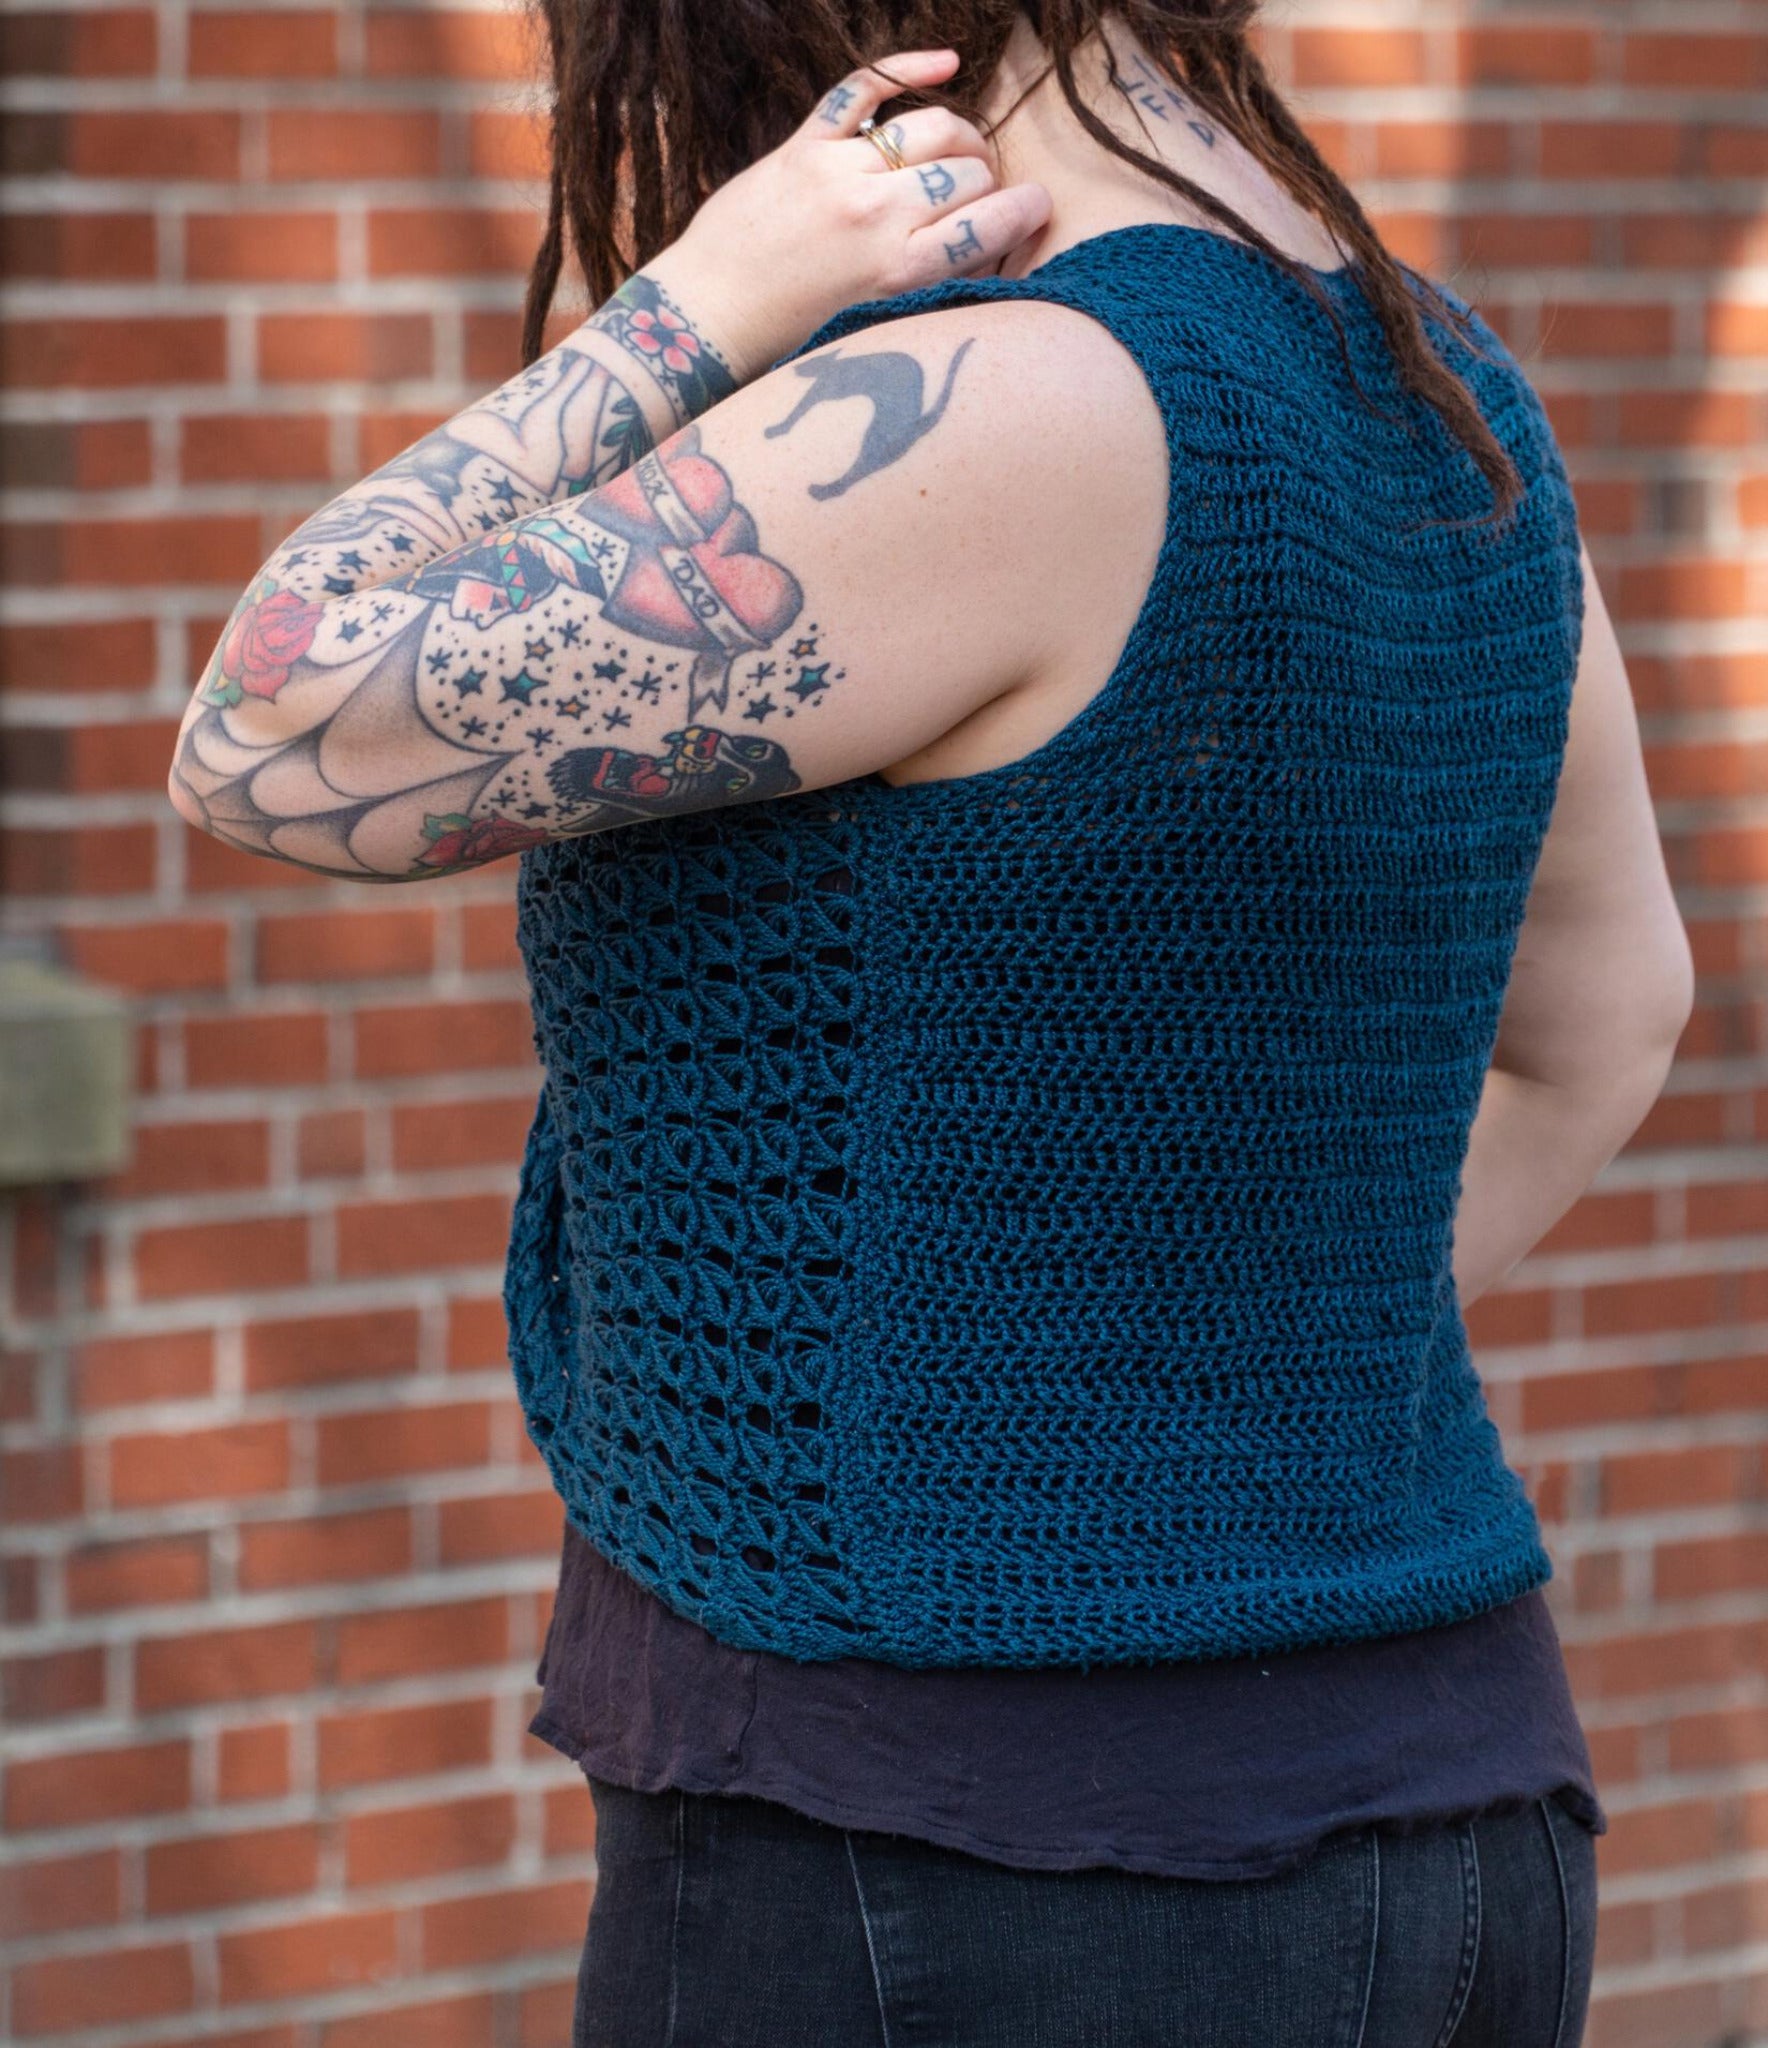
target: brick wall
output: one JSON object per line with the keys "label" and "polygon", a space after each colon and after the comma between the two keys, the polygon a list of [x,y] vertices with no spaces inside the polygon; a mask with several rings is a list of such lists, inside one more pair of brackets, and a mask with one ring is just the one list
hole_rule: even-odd
{"label": "brick wall", "polygon": [[[238,588],[303,513],[513,370],[520,274],[536,233],[535,52],[497,8],[362,4],[223,7],[159,3],[11,9],[4,17],[5,790],[0,809],[8,926],[133,998],[139,1094],[134,1161],[113,1179],[31,1195],[4,1210],[8,1346],[0,1395],[8,1984],[0,2031],[22,2041],[535,2048],[563,2041],[590,1871],[590,1807],[577,1779],[523,1734],[558,1520],[509,1398],[496,1293],[513,1166],[535,1084],[509,918],[510,868],[419,890],[331,888],[187,832],[161,795],[175,720]],[[1540,1506],[1559,1570],[1551,1588],[1610,1812],[1592,2048],[1728,2048],[1768,2039],[1768,1543],[1762,1468],[1768,1405],[1768,935],[1768,11],[1756,0],[1588,0],[1547,11],[1469,1],[1301,0],[1272,14],[1266,45],[1322,140],[1401,251],[1461,284],[1525,355],[1569,453],[1589,541],[1628,647],[1666,843],[1700,963],[1700,1003],[1663,1103],[1595,1190],[1472,1320],[1494,1412]]]}

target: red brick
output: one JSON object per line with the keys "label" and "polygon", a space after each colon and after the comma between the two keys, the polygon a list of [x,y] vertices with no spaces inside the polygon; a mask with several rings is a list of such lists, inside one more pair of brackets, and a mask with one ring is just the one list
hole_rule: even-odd
{"label": "red brick", "polygon": [[0,18],[0,77],[48,76],[76,78],[147,76],[153,72],[157,61],[157,23],[152,9],[144,7],[117,7],[74,12],[63,9],[29,9]]}
{"label": "red brick", "polygon": [[1547,178],[1612,179],[1668,178],[1682,170],[1691,146],[1689,132],[1677,123],[1630,120],[1545,121],[1541,125],[1539,170]]}
{"label": "red brick", "polygon": [[281,1419],[120,1437],[110,1445],[110,1488],[112,1501],[118,1507],[135,1508],[206,1499],[234,1499],[283,1490],[290,1480],[289,1424]]}
{"label": "red brick", "polygon": [[1603,1869],[1612,1875],[1678,1867],[1705,1861],[1721,1851],[1720,1815],[1714,1799],[1697,1797],[1646,1807],[1636,1807],[1612,1814],[1610,1831],[1603,1843]]}
{"label": "red brick", "polygon": [[363,1378],[370,1379],[412,1373],[418,1361],[419,1323],[416,1310],[391,1309],[280,1320],[249,1325],[245,1337],[246,1380],[253,1392]]}
{"label": "red brick", "polygon": [[158,884],[157,833],[151,824],[108,826],[87,824],[65,830],[0,830],[0,893],[12,898],[28,896],[100,896],[146,893]]}
{"label": "red brick", "polygon": [[311,212],[244,212],[229,214],[191,214],[185,224],[185,271],[193,281],[331,281],[338,273],[337,219],[334,214]]}
{"label": "red brick", "polygon": [[520,16],[493,9],[439,13],[371,7],[367,22],[367,71],[370,78],[416,76],[526,83],[538,76],[544,55],[530,24]]}
{"label": "red brick", "polygon": [[269,1125],[261,1120],[200,1123],[136,1124],[133,1133],[133,1156],[127,1168],[102,1182],[102,1192],[112,1199],[265,1187],[269,1176]]}
{"label": "red brick", "polygon": [[1754,410],[1750,394],[1712,391],[1697,388],[1624,391],[1619,394],[1619,432],[1622,446],[1641,449],[1710,447],[1733,448],[1745,446],[1753,429]]}
{"label": "red brick", "polygon": [[143,1713],[231,1700],[300,1692],[310,1688],[319,1674],[318,1629],[313,1622],[300,1621],[145,1640],[135,1647],[136,1703]]}
{"label": "red brick", "polygon": [[83,211],[40,214],[17,212],[0,216],[0,273],[17,281],[49,279],[115,282],[152,280],[158,269],[157,233],[153,216],[147,213]]}
{"label": "red brick", "polygon": [[19,1524],[60,1521],[79,1514],[85,1504],[79,1448],[65,1444],[51,1445],[0,1453],[0,1522]]}
{"label": "red brick", "polygon": [[9,1939],[23,1940],[35,1936],[115,1923],[121,1912],[121,1858],[114,1848],[0,1866],[0,1925]]}
{"label": "red brick", "polygon": [[317,1112],[301,1119],[297,1130],[297,1170],[302,1180],[356,1178],[366,1170],[366,1114],[357,1108]]}
{"label": "red brick", "polygon": [[268,313],[259,319],[260,374],[271,383],[392,380],[429,374],[432,367],[432,321],[426,313]]}
{"label": "red brick", "polygon": [[1709,29],[1681,29],[1655,34],[1634,30],[1624,40],[1621,77],[1628,88],[1678,91],[1694,89],[1746,92],[1759,91],[1768,80],[1768,41],[1759,33],[1716,33]]}
{"label": "red brick", "polygon": [[145,1853],[145,1893],[147,1914],[212,1912],[235,1904],[302,1893],[312,1889],[318,1880],[319,1830],[311,1822],[239,1833],[198,1835],[149,1845]]}
{"label": "red brick", "polygon": [[[131,791],[162,793],[176,742],[177,721],[169,717],[85,721],[56,733],[59,771],[54,787],[76,794],[108,794]],[[78,531],[87,532],[99,523],[86,522]]]}
{"label": "red brick", "polygon": [[462,964],[468,972],[521,971],[522,961],[517,943],[513,902],[507,898],[498,902],[465,904],[461,909]]}
{"label": "red brick", "polygon": [[528,1985],[521,1992],[518,2003],[518,2037],[526,2048],[570,2048],[576,2001],[576,1977],[573,1969],[552,1981]]}
{"label": "red brick", "polygon": [[278,1799],[287,1795],[291,1782],[289,1729],[286,1723],[270,1723],[222,1730],[217,1749],[217,1794],[222,1803],[232,1803]]}
{"label": "red brick", "polygon": [[21,421],[11,423],[0,449],[0,477],[8,487],[32,489],[106,490],[150,483],[152,476],[152,455],[148,423],[140,418],[83,422]]}
{"label": "red brick", "polygon": [[350,1686],[501,1662],[511,1651],[507,1602],[494,1598],[344,1616],[338,1623],[337,1679]]}
{"label": "red brick", "polygon": [[450,1371],[507,1370],[508,1361],[508,1327],[500,1295],[475,1299],[458,1299],[450,1302],[448,1314],[447,1363]]}
{"label": "red brick", "polygon": [[539,182],[547,177],[550,166],[549,143],[544,119],[531,112],[474,107],[468,114],[468,171],[475,178]]}
{"label": "red brick", "polygon": [[446,1501],[440,1506],[440,1550],[444,1564],[459,1564],[522,1556],[549,1557],[558,1554],[562,1533],[562,1507],[552,1490],[532,1490],[523,1492]]}
{"label": "red brick", "polygon": [[1725,1319],[1721,1281],[1714,1275],[1695,1273],[1678,1276],[1591,1284],[1582,1290],[1584,1331],[1590,1337],[1634,1335],[1655,1331],[1708,1327]]}
{"label": "red brick", "polygon": [[190,2010],[194,1999],[194,1978],[189,1948],[182,1942],[106,1951],[99,1969],[84,1955],[68,1955],[17,1965],[12,1978],[12,2023],[19,2036],[73,2032],[154,2019]]}
{"label": "red brick", "polygon": [[346,1884],[353,1889],[369,1888],[427,1877],[436,1873],[501,1863],[508,1859],[515,1840],[515,1803],[509,1793],[495,1793],[430,1805],[355,1815],[344,1824]]}
{"label": "red brick", "polygon": [[156,633],[151,619],[123,619],[23,626],[15,624],[0,627],[0,679],[7,691],[51,691],[59,697],[71,691],[144,689],[152,680],[155,668]]}
{"label": "red brick", "polygon": [[424,178],[438,173],[441,163],[440,122],[435,110],[377,108],[360,110],[272,109],[267,125],[270,178],[279,182]]}
{"label": "red brick", "polygon": [[103,1650],[97,1644],[84,1647],[54,1650],[34,1656],[10,1658],[0,1665],[0,1719],[12,1724],[53,1719],[72,1714],[100,1710],[106,1703],[105,1662]]}
{"label": "red brick", "polygon": [[181,472],[186,481],[197,483],[303,481],[330,479],[329,422],[321,414],[274,414],[268,415],[208,414],[186,417],[181,424]]}
{"label": "red brick", "polygon": [[447,1002],[366,1009],[356,1017],[356,1071],[364,1078],[376,1079],[502,1067],[533,1067],[533,1024],[527,1003],[511,1000],[451,1004]]}
{"label": "red brick", "polygon": [[1708,347],[1716,356],[1758,358],[1768,354],[1768,305],[1745,300],[1716,302],[1709,310]]}
{"label": "red brick", "polygon": [[1662,1987],[1610,1992],[1592,2004],[1591,2048],[1668,2048],[1668,2044],[1719,2044],[1728,2033],[1723,1984],[1709,1980],[1683,1982]]}
{"label": "red brick", "polygon": [[258,926],[256,971],[259,982],[379,980],[430,973],[435,961],[435,912],[428,908],[355,912],[322,912],[263,917]]}
{"label": "red brick", "polygon": [[596,1815],[593,1802],[584,1783],[580,1781],[548,1789],[543,1798],[543,1821],[544,1853],[549,1858],[589,1854],[594,1848]]}
{"label": "red brick", "polygon": [[275,79],[331,77],[338,69],[337,18],[332,12],[313,9],[289,10],[255,7],[248,9],[197,9],[188,17],[188,67],[191,77],[246,77]]}
{"label": "red brick", "polygon": [[4,1780],[4,1816],[9,1833],[73,1827],[182,1810],[190,1801],[190,1758],[188,1741],[179,1739],[108,1749],[72,1752],[9,1764]]}
{"label": "red brick", "polygon": [[94,979],[142,995],[222,988],[228,977],[228,927],[218,921],[170,920],[120,925],[71,928],[63,934],[68,964]]}
{"label": "red brick", "polygon": [[42,1573],[37,1559],[29,1556],[0,1557],[0,1618],[10,1625],[26,1626],[40,1618],[43,1608],[41,1589]]}
{"label": "red brick", "polygon": [[1755,1680],[1767,1647],[1762,1626],[1723,1621],[1563,1645],[1573,1692],[1581,1697],[1607,1699]]}
{"label": "red brick", "polygon": [[138,1290],[145,1301],[206,1294],[228,1294],[301,1285],[308,1278],[308,1225],[301,1217],[269,1217],[144,1229],[136,1238],[135,1269]]}
{"label": "red brick", "polygon": [[591,1895],[586,1881],[574,1880],[453,1899],[424,1908],[422,1916],[423,1951],[427,1967],[462,1969],[519,1955],[580,1948]]}
{"label": "red brick", "polygon": [[241,1529],[240,1585],[248,1591],[384,1577],[409,1571],[413,1557],[409,1509],[395,1507],[295,1521],[255,1523]]}
{"label": "red brick", "polygon": [[191,1084],[198,1088],[311,1085],[327,1077],[329,1022],[324,1011],[256,1012],[238,1007],[221,1016],[188,1019],[184,1027],[186,1063]]}
{"label": "red brick", "polygon": [[241,117],[232,111],[183,109],[151,110],[113,108],[67,115],[61,124],[56,167],[84,177],[110,179],[150,179],[160,182],[182,179],[231,180],[239,174]]}
{"label": "red brick", "polygon": [[1580,24],[1546,25],[1484,23],[1459,29],[1457,40],[1458,73],[1464,85],[1580,85],[1594,81],[1597,43],[1595,30]]}
{"label": "red brick", "polygon": [[1753,1530],[1658,1544],[1654,1552],[1653,1592],[1660,1601],[1692,1600],[1732,1593],[1761,1593],[1768,1585],[1768,1530]]}
{"label": "red brick", "polygon": [[1382,177],[1486,178],[1503,176],[1511,170],[1515,153],[1515,130],[1511,124],[1494,121],[1406,121],[1382,120],[1375,134],[1376,171]]}
{"label": "red brick", "polygon": [[491,1456],[490,1407],[481,1401],[409,1406],[320,1418],[318,1426],[318,1477],[324,1486],[352,1485],[421,1473],[484,1465]]}
{"label": "red brick", "polygon": [[362,1277],[499,1261],[504,1256],[510,1229],[510,1200],[502,1195],[462,1195],[419,1201],[393,1201],[340,1204],[337,1213],[339,1272],[346,1277]]}
{"label": "red brick", "polygon": [[1406,29],[1297,28],[1292,37],[1294,81],[1302,89],[1351,86],[1399,86],[1424,82],[1429,73],[1427,40],[1421,31]]}
{"label": "red brick", "polygon": [[1720,1506],[1761,1497],[1761,1454],[1756,1447],[1739,1443],[1604,1453],[1602,1460],[1603,1513],[1614,1516],[1647,1514],[1687,1507]]}
{"label": "red brick", "polygon": [[1710,175],[1721,178],[1758,177],[1768,173],[1768,127],[1753,125],[1729,126],[1721,122],[1703,126],[1706,156],[1703,168]]}
{"label": "red brick", "polygon": [[139,313],[130,319],[11,319],[0,338],[7,384],[19,390],[77,387],[91,391],[111,391],[132,385],[177,385],[181,383],[217,383],[225,373],[228,340],[218,313]]}
{"label": "red brick", "polygon": [[1665,1768],[1673,1772],[1725,1769],[1768,1762],[1768,1703],[1745,1703],[1704,1712],[1684,1712],[1669,1726]]}
{"label": "red brick", "polygon": [[1768,1411],[1768,1359],[1758,1355],[1728,1358],[1690,1359],[1678,1368],[1678,1412],[1690,1415],[1752,1410]]}
{"label": "red brick", "polygon": [[527,209],[492,210],[451,207],[372,209],[368,217],[368,263],[371,276],[468,276],[488,274],[524,274],[534,255],[536,217]]}
{"label": "red brick", "polygon": [[392,1111],[393,1157],[397,1170],[421,1172],[490,1164],[512,1165],[519,1160],[535,1106],[533,1095],[526,1090],[519,1095],[478,1101],[397,1104]]}
{"label": "red brick", "polygon": [[[206,578],[245,584],[262,562],[257,516],[224,514],[44,523],[34,528],[28,523],[7,530],[5,574],[8,583],[110,588],[187,584],[199,563]],[[158,752],[152,787],[162,784],[172,759],[171,732]]]}
{"label": "red brick", "polygon": [[437,1774],[489,1764],[492,1758],[492,1702],[485,1698],[343,1712],[321,1718],[318,1725],[318,1779],[322,1790]]}
{"label": "red brick", "polygon": [[[441,425],[450,415],[445,411],[380,411],[368,405],[357,415],[358,451],[362,463],[378,468]],[[494,868],[486,872],[496,874],[501,871]]]}
{"label": "red brick", "polygon": [[1587,358],[1668,356],[1672,350],[1674,334],[1673,310],[1665,304],[1558,303],[1543,307],[1541,346],[1543,356]]}
{"label": "red brick", "polygon": [[351,1986],[390,1981],[399,1974],[396,1915],[391,1912],[338,1913],[315,1919],[221,1935],[217,1941],[220,2001],[225,2005],[317,1995]]}
{"label": "red brick", "polygon": [[101,1613],[131,1607],[180,1604],[205,1598],[209,1581],[208,1537],[196,1535],[172,1535],[99,1545],[70,1553],[63,1568],[68,1610],[75,1615]]}

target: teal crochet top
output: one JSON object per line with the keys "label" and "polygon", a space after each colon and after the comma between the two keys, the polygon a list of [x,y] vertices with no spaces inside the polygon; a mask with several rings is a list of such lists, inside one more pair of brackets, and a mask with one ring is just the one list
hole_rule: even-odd
{"label": "teal crochet top", "polygon": [[519,922],[545,1079],[522,1170],[505,1290],[520,1399],[571,1519],[597,1550],[718,1638],[806,1661],[853,1655],[904,1665],[1087,1665],[1245,1654],[1418,1630],[1502,1604],[1552,1576],[1535,1512],[1486,1408],[1450,1273],[1461,1168],[1562,760],[1584,608],[1575,507],[1543,407],[1505,343],[1472,314],[1480,355],[1428,314],[1430,333],[1520,467],[1527,497],[1494,531],[1489,485],[1435,412],[1405,391],[1354,270],[1317,274],[1343,325],[1264,252],[1201,229],[1150,225],[1097,235],[1016,280],[956,280],[842,313],[806,349],[901,314],[1008,297],[1050,298],[1100,320],[1140,364],[1164,416],[1172,473],[1165,536],[1141,612],[1103,689],[1055,736],[1009,766],[896,789],[878,777],[542,845],[522,856]]}

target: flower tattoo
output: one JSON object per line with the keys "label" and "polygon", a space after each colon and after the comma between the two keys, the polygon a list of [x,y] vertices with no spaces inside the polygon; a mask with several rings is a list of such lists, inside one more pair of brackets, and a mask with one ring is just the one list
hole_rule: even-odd
{"label": "flower tattoo", "polygon": [[737,386],[726,362],[650,277],[640,272],[625,282],[590,323],[646,366],[667,395],[679,426],[731,394]]}
{"label": "flower tattoo", "polygon": [[202,690],[203,702],[231,707],[247,695],[273,700],[288,679],[293,664],[308,650],[325,608],[303,599],[292,589],[279,589],[267,578],[235,619],[222,643],[217,672]]}

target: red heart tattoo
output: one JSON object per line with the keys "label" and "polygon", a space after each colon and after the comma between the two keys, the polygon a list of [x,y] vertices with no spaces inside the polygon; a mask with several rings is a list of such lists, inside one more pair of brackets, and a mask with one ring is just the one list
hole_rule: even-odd
{"label": "red heart tattoo", "polygon": [[709,653],[764,646],[783,632],[802,607],[802,588],[782,565],[761,553],[752,516],[736,502],[728,475],[698,448],[697,434],[689,431],[667,455],[650,454],[596,493],[593,515],[632,544],[627,560],[604,606],[604,615],[614,624],[659,641]]}

